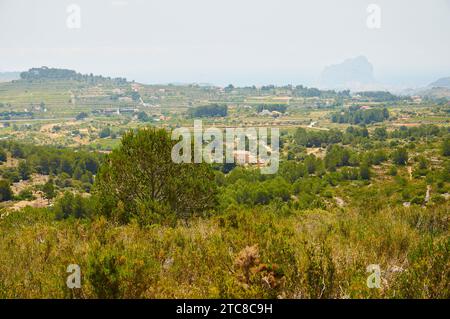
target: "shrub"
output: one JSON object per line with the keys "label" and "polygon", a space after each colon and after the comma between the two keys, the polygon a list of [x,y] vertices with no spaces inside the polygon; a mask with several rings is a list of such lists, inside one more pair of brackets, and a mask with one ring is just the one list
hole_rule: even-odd
{"label": "shrub", "polygon": [[91,215],[91,203],[88,198],[84,198],[79,194],[75,195],[71,192],[66,191],[62,197],[57,200],[54,207],[55,215],[57,219],[65,219],[71,217],[77,218],[81,218],[86,217]]}
{"label": "shrub", "polygon": [[394,163],[398,165],[406,165],[406,164],[408,160],[408,154],[405,148],[397,148],[391,155],[391,157]]}
{"label": "shrub", "polygon": [[33,195],[33,194],[31,189],[27,188],[20,191],[20,193],[18,195],[18,199],[23,200],[33,200],[37,198]]}
{"label": "shrub", "polygon": [[0,162],[6,162],[7,160],[7,154],[4,149],[0,148]]}
{"label": "shrub", "polygon": [[5,201],[11,200],[13,196],[13,193],[10,186],[10,182],[7,180],[0,180],[0,202]]}

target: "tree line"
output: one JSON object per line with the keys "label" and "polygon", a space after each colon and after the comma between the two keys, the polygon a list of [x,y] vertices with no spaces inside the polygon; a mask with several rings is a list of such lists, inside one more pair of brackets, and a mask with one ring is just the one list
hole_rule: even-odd
{"label": "tree line", "polygon": [[219,104],[211,104],[203,106],[193,107],[188,110],[188,116],[192,118],[211,117],[223,117],[227,116],[228,112],[228,107],[227,105]]}
{"label": "tree line", "polygon": [[382,122],[389,119],[389,112],[386,108],[362,109],[358,107],[353,109],[352,107],[347,110],[336,112],[331,114],[331,119],[333,123],[338,123],[361,124],[369,124],[373,123]]}
{"label": "tree line", "polygon": [[56,80],[69,80],[89,82],[93,84],[102,83],[106,83],[110,82],[117,85],[122,85],[127,84],[126,78],[116,78],[104,77],[100,75],[86,74],[77,73],[76,71],[67,69],[49,68],[44,66],[39,68],[32,68],[27,71],[20,73],[20,78],[23,80],[29,81]]}

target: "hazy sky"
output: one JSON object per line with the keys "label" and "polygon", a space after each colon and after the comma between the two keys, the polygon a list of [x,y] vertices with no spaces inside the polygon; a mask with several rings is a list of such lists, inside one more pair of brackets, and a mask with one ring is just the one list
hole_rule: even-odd
{"label": "hazy sky", "polygon": [[[70,68],[82,72],[125,77],[147,83],[188,82],[204,82],[224,85],[230,83],[241,85],[254,84],[314,84],[324,66],[341,62],[346,58],[365,55],[374,66],[376,80],[391,84],[422,85],[443,76],[450,76],[450,0],[269,0],[118,0],[114,1],[0,0],[0,71],[22,70],[41,65]],[[369,3],[379,4],[381,11],[381,29],[369,29],[366,24]],[[81,29],[67,28],[67,6],[74,3],[80,6]]]}

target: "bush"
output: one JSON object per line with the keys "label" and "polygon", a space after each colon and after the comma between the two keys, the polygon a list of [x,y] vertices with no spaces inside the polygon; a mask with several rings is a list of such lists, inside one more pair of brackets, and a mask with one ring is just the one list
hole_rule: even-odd
{"label": "bush", "polygon": [[82,112],[78,114],[77,113],[76,120],[82,120],[88,117],[88,114],[86,112]]}
{"label": "bush", "polygon": [[370,167],[368,163],[367,162],[363,162],[360,166],[360,169],[359,174],[361,179],[365,180],[369,180],[371,177]]}
{"label": "bush", "polygon": [[450,139],[448,136],[447,139],[446,137],[442,143],[442,154],[445,156],[450,156]]}
{"label": "bush", "polygon": [[101,138],[105,138],[110,136],[111,134],[111,129],[108,125],[107,127],[103,128],[99,134],[100,139]]}
{"label": "bush", "polygon": [[92,206],[91,202],[88,198],[84,198],[79,194],[74,195],[72,192],[65,192],[62,197],[57,200],[55,204],[54,209],[55,215],[57,219],[65,219],[71,217],[78,218],[82,218],[87,217],[92,215]]}
{"label": "bush", "polygon": [[13,197],[13,193],[10,186],[10,182],[7,180],[0,180],[0,202],[5,201],[11,200]]}
{"label": "bush", "polygon": [[18,196],[18,199],[21,200],[35,200],[36,198],[33,194],[31,189],[28,188],[21,191],[20,192]]}
{"label": "bush", "polygon": [[396,167],[395,166],[391,166],[388,171],[388,174],[392,176],[396,176],[398,172]]}
{"label": "bush", "polygon": [[138,120],[142,122],[149,122],[151,120],[147,113],[143,111],[142,111],[137,114],[137,116]]}
{"label": "bush", "polygon": [[0,148],[0,162],[6,162],[7,160],[7,154],[4,149]]}
{"label": "bush", "polygon": [[30,177],[31,173],[31,169],[27,162],[25,161],[20,161],[18,167],[18,173],[21,179],[24,180],[28,180]]}
{"label": "bush", "polygon": [[408,154],[405,148],[397,148],[391,155],[391,157],[394,163],[398,165],[406,165],[406,164],[408,160]]}

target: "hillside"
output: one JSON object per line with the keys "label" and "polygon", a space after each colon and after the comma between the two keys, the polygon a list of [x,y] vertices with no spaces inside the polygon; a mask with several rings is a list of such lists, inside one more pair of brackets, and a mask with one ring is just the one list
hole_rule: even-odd
{"label": "hillside", "polygon": [[[134,106],[141,96],[132,89],[133,82],[129,82],[124,78],[111,78],[100,75],[86,74],[79,73],[73,70],[41,67],[39,68],[32,68],[27,71],[20,73],[20,78],[9,82],[0,83],[0,102],[4,105],[8,105],[8,111],[21,111],[28,110],[57,112],[64,116],[67,111],[73,112],[69,110],[75,108],[85,112],[86,108],[93,109],[111,107],[115,106],[128,107]],[[40,114],[39,118],[46,114]]]}
{"label": "hillside", "polygon": [[429,87],[438,87],[449,88],[450,90],[450,77],[443,77],[445,78],[441,78],[434,82],[430,84],[429,83]]}
{"label": "hillside", "polygon": [[77,73],[76,71],[67,69],[49,68],[45,66],[38,68],[32,68],[27,71],[20,73],[20,79],[28,81],[74,81],[85,82],[93,84],[104,83],[111,83],[119,85],[128,83],[127,82],[126,78],[115,78],[105,77],[100,75],[86,74]]}

